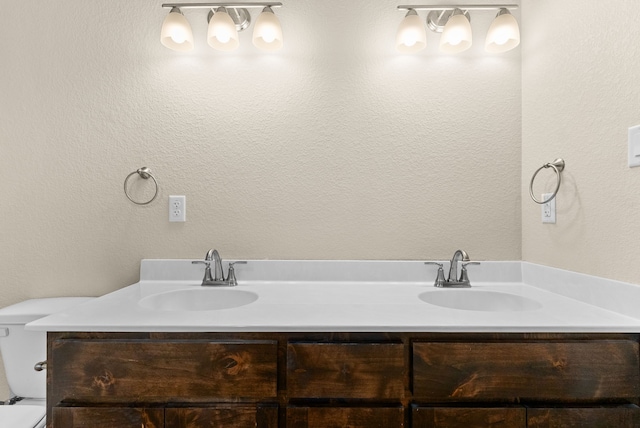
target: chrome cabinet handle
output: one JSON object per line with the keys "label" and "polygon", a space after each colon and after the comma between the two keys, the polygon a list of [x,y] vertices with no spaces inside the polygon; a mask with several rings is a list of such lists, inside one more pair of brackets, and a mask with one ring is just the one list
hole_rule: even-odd
{"label": "chrome cabinet handle", "polygon": [[34,370],[39,372],[45,370],[47,367],[47,363],[46,361],[47,360],[36,363],[34,366]]}

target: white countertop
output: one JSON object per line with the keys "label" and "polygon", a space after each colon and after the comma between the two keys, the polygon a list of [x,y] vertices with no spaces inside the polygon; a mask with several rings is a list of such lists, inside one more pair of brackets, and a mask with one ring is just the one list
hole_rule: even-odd
{"label": "white countertop", "polygon": [[[153,331],[174,332],[197,331],[222,332],[311,332],[318,331],[339,332],[545,332],[640,332],[640,317],[627,302],[640,296],[640,286],[571,273],[521,262],[483,262],[481,266],[468,266],[473,288],[465,290],[434,288],[435,267],[409,261],[251,261],[246,265],[236,265],[239,285],[232,290],[255,292],[259,298],[254,302],[237,308],[199,311],[164,311],[146,308],[138,304],[141,299],[154,294],[201,287],[202,266],[194,265],[188,260],[143,260],[141,267],[141,281],[117,291],[56,314],[34,321],[26,327],[31,330],[68,331],[138,332]],[[426,303],[417,297],[422,293],[461,293],[492,291],[527,297],[541,303],[538,309],[520,311],[485,311],[450,309]],[[608,286],[608,301],[599,303],[600,297],[596,291]],[[544,285],[534,284],[539,278],[544,278]],[[214,294],[219,287],[206,287]],[[562,282],[568,283],[566,289],[562,289]],[[560,284],[554,283],[556,277],[560,278]],[[522,280],[533,276],[527,283]]]}

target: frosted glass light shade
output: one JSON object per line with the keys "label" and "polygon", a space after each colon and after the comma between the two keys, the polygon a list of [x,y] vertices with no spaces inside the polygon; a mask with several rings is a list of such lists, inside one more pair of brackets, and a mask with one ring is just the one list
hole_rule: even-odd
{"label": "frosted glass light shade", "polygon": [[275,51],[281,49],[283,45],[283,40],[282,29],[279,21],[270,7],[265,7],[255,22],[252,41],[255,46],[266,51]]}
{"label": "frosted glass light shade", "polygon": [[178,51],[191,51],[194,47],[193,34],[190,25],[178,8],[172,8],[171,12],[165,18],[162,25],[161,34],[161,43],[167,48]]}
{"label": "frosted glass light shade", "polygon": [[485,43],[485,51],[491,53],[499,53],[508,51],[518,46],[520,42],[520,35],[518,23],[514,16],[510,14],[508,10],[503,7],[491,24],[488,31]]}
{"label": "frosted glass light shade", "polygon": [[237,29],[233,20],[224,8],[220,7],[213,15],[209,21],[207,39],[208,43],[212,48],[223,51],[230,51],[236,49],[239,45],[239,38]]}
{"label": "frosted glass light shade", "polygon": [[397,32],[396,41],[396,48],[399,52],[408,53],[418,52],[426,47],[426,29],[420,18],[415,10],[411,9],[407,14],[400,24]]}
{"label": "frosted glass light shade", "polygon": [[458,53],[466,50],[470,48],[472,44],[472,32],[469,20],[467,18],[460,9],[456,9],[445,25],[440,40],[440,51],[447,53]]}

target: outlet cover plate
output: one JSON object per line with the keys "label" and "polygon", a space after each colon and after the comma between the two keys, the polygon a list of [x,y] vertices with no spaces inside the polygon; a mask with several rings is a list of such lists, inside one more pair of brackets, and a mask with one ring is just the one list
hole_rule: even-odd
{"label": "outlet cover plate", "polygon": [[640,125],[632,127],[628,128],[628,161],[629,167],[635,167],[640,166]]}
{"label": "outlet cover plate", "polygon": [[169,222],[186,222],[186,197],[183,195],[169,195]]}
{"label": "outlet cover plate", "polygon": [[[542,223],[546,223],[555,224],[556,222],[556,198],[551,199],[553,200],[541,205],[542,213],[541,211],[542,217]],[[547,193],[541,195],[543,201],[546,200],[552,196],[552,193]]]}

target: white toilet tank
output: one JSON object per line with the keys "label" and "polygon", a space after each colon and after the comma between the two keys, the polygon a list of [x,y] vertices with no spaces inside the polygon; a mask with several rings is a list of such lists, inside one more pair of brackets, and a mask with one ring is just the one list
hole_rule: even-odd
{"label": "white toilet tank", "polygon": [[87,297],[64,297],[62,298],[45,298],[28,300],[0,309],[0,349],[10,390],[16,396],[28,398],[46,398],[46,370],[38,372],[34,370],[34,364],[46,360],[46,332],[34,331],[28,331],[24,329],[25,324],[48,315],[70,308],[92,299]]}

